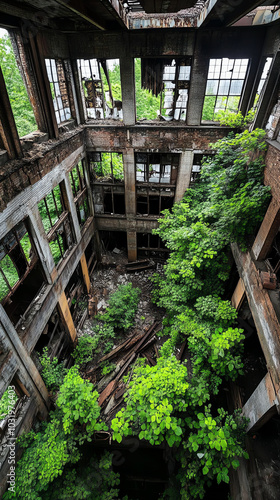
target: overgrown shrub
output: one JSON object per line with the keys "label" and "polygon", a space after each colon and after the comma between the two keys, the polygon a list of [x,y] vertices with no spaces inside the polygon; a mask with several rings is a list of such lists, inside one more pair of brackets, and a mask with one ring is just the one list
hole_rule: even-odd
{"label": "overgrown shrub", "polygon": [[67,370],[64,366],[63,363],[59,363],[57,358],[55,356],[52,361],[48,354],[48,349],[46,346],[43,350],[43,354],[39,358],[42,366],[42,370],[41,374],[44,381],[48,389],[53,391],[58,390],[62,383],[67,372]]}
{"label": "overgrown shrub", "polygon": [[132,287],[132,283],[129,283],[125,285],[120,285],[116,291],[112,294],[109,300],[109,306],[104,314],[99,317],[102,321],[114,328],[126,330],[131,327],[134,323],[134,319],[137,309],[139,301],[140,293],[140,289]]}

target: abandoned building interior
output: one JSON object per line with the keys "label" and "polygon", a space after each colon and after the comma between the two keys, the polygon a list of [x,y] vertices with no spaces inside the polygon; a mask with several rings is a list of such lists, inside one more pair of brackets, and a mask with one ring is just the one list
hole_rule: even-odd
{"label": "abandoned building interior", "polygon": [[[11,386],[15,386],[17,397],[16,437],[30,430],[35,422],[47,418],[51,403],[49,393],[41,376],[38,355],[46,346],[50,356],[71,364],[70,354],[77,340],[77,333],[88,315],[88,304],[81,314],[77,306],[81,295],[87,298],[91,293],[92,281],[106,251],[120,250],[128,263],[153,260],[164,262],[169,252],[161,238],[153,233],[163,210],[170,209],[199,178],[203,158],[213,155],[211,144],[240,129],[219,123],[215,115],[220,111],[240,112],[245,116],[252,108],[255,114],[249,129],[263,128],[266,132],[267,150],[265,160],[264,184],[271,187],[271,201],[248,252],[242,252],[236,244],[232,245],[232,278],[229,286],[231,303],[238,310],[238,322],[248,338],[246,356],[256,371],[242,394],[232,385],[231,404],[249,418],[247,441],[248,458],[230,476],[230,498],[234,500],[279,500],[280,438],[279,402],[280,397],[280,309],[278,280],[280,276],[280,55],[280,1],[186,0],[92,0],[85,2],[72,0],[0,1],[0,28],[8,31],[21,77],[26,88],[36,124],[29,134],[21,136],[3,74],[0,66],[0,300],[1,369],[0,397]],[[9,468],[6,441],[7,424],[0,420],[1,444],[0,493],[4,494]],[[142,88],[149,92],[151,105],[142,102]]]}

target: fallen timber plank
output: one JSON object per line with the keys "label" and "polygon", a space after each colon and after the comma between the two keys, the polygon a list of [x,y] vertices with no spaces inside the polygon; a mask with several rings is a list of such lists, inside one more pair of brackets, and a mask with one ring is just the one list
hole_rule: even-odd
{"label": "fallen timber plank", "polygon": [[157,341],[155,340],[157,340],[155,336],[154,336],[146,342],[142,347],[138,348],[136,352],[141,352],[151,345]]}
{"label": "fallen timber plank", "polygon": [[115,379],[110,382],[100,395],[98,399],[98,403],[100,407],[104,402],[112,393],[116,387],[118,381]]}
{"label": "fallen timber plank", "polygon": [[111,351],[106,355],[102,357],[99,361],[99,363],[111,358],[112,357],[116,354],[121,350],[125,348],[129,343],[131,341],[131,337]]}

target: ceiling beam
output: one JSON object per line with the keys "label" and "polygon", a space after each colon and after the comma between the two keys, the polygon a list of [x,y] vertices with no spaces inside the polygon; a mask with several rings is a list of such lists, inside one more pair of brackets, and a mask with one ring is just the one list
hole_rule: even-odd
{"label": "ceiling beam", "polygon": [[262,0],[246,0],[246,2],[233,2],[233,4],[227,0],[209,0],[199,16],[197,23],[197,27],[222,27],[231,25],[238,21],[238,20],[257,7],[262,4]]}

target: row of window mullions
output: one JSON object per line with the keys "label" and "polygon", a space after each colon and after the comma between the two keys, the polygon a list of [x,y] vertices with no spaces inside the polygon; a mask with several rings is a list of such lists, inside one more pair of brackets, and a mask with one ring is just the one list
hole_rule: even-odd
{"label": "row of window mullions", "polygon": [[72,182],[72,189],[75,199],[77,196],[78,192],[77,192],[75,183],[73,175],[73,170],[74,170],[73,168],[70,172],[70,174]]}
{"label": "row of window mullions", "polygon": [[48,206],[46,198],[45,197],[43,198],[47,213],[50,223],[52,229],[53,225],[51,217]]}
{"label": "row of window mullions", "polygon": [[5,274],[0,265],[0,271],[2,275],[4,280],[10,291],[12,290],[12,288],[9,283],[8,279],[7,279]]}
{"label": "row of window mullions", "polygon": [[[24,252],[21,244],[16,230],[12,232],[14,233],[16,239],[19,250],[21,254],[25,261],[27,268],[29,267],[29,263]],[[27,233],[28,235],[28,232]],[[30,242],[31,244],[31,241]]]}
{"label": "row of window mullions", "polygon": [[58,210],[56,201],[53,189],[51,192],[52,192],[52,195],[56,211],[57,217],[59,220],[60,215]]}

